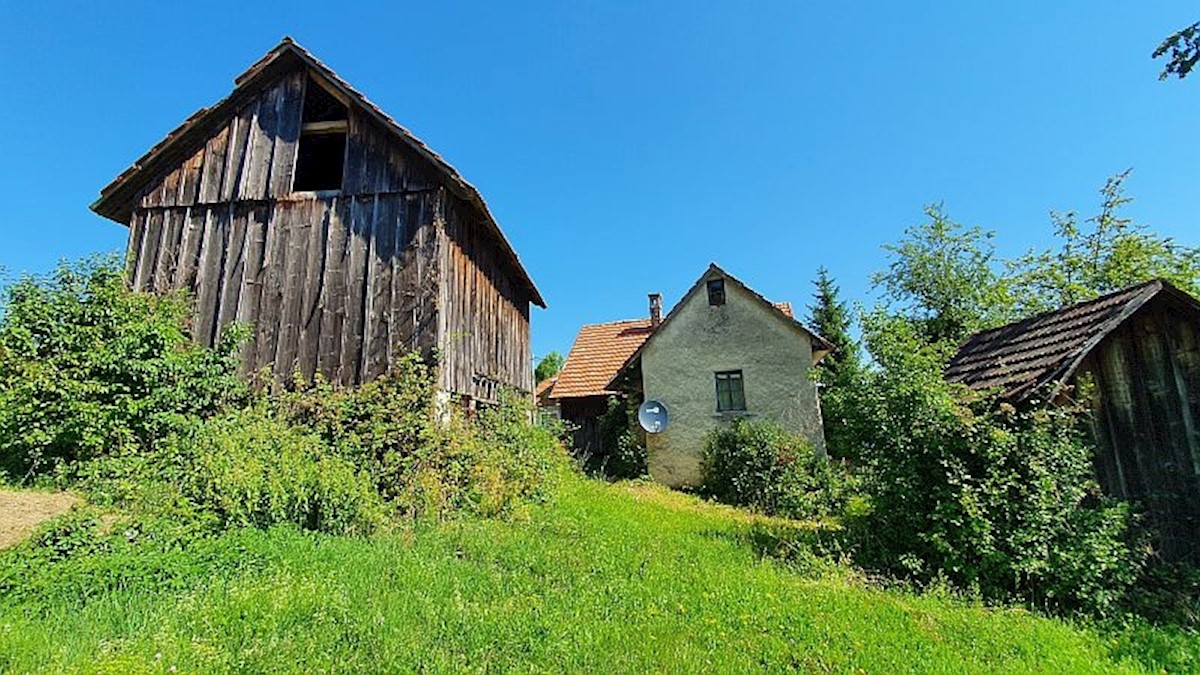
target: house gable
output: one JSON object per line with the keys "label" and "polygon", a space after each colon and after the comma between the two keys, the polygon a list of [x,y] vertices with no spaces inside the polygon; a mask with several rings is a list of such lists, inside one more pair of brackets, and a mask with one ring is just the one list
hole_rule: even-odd
{"label": "house gable", "polygon": [[[807,438],[821,451],[824,443],[816,386],[809,374],[829,344],[786,315],[784,311],[714,265],[710,267],[627,363],[617,381],[637,378],[630,384],[646,399],[656,399],[665,405],[671,420],[665,431],[647,435],[650,471],[656,479],[674,486],[697,485],[701,479],[700,462],[706,435],[716,427],[738,417],[769,420]],[[736,393],[723,399],[732,405],[722,406],[722,384],[736,383]],[[710,303],[709,282],[722,281],[715,289]]]}

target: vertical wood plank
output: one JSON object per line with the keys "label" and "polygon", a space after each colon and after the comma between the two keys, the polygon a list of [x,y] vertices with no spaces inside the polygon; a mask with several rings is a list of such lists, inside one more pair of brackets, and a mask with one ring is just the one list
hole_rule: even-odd
{"label": "vertical wood plank", "polygon": [[131,218],[130,228],[125,261],[125,270],[126,282],[131,289],[137,290],[137,272],[139,265],[142,248],[147,228],[147,222],[145,211],[136,208]]}
{"label": "vertical wood plank", "polygon": [[328,225],[325,249],[324,280],[322,285],[320,341],[318,368],[331,382],[346,384],[342,379],[342,332],[346,314],[347,274],[350,234],[347,227],[349,216],[349,202],[341,197],[332,201],[328,214]]}
{"label": "vertical wood plank", "polygon": [[162,211],[154,210],[147,213],[145,232],[142,238],[137,268],[134,279],[134,290],[141,291],[148,291],[152,290],[154,267],[156,263],[159,244],[162,236]]}
{"label": "vertical wood plank", "polygon": [[224,126],[207,141],[205,151],[205,157],[198,191],[197,202],[206,204],[213,203],[220,199],[221,183],[226,167],[228,146],[231,127],[236,123],[236,116]]}
{"label": "vertical wood plank", "polygon": [[275,86],[268,89],[262,96],[255,116],[249,130],[249,137],[247,143],[247,156],[244,163],[246,167],[238,193],[239,198],[253,200],[266,198],[269,183],[274,141],[278,131],[279,111],[282,94],[282,82]]}
{"label": "vertical wood plank", "polygon": [[276,384],[282,377],[275,361],[278,344],[280,313],[293,215],[293,204],[288,202],[275,202],[269,227],[263,267],[264,273],[258,316],[258,327],[256,331],[256,368],[271,368]]}
{"label": "vertical wood plank", "polygon": [[227,208],[216,206],[205,210],[205,228],[199,264],[195,296],[196,304],[194,338],[204,346],[212,346],[220,296],[221,272],[226,251],[227,233],[229,221]]}
{"label": "vertical wood plank", "polygon": [[299,324],[299,341],[297,357],[298,369],[306,382],[312,382],[318,368],[319,352],[324,296],[324,284],[326,277],[325,265],[328,259],[326,248],[333,204],[327,200],[311,200],[309,220],[311,224],[309,240],[307,246],[307,259],[303,281],[303,294],[300,305]]}
{"label": "vertical wood plank", "polygon": [[246,253],[242,278],[237,307],[237,322],[249,326],[251,335],[241,347],[242,375],[249,375],[257,371],[261,366],[257,361],[257,340],[261,324],[260,315],[260,306],[266,270],[264,265],[268,238],[268,225],[272,221],[274,212],[270,205],[253,205],[248,209],[246,232]]}
{"label": "vertical wood plank", "polygon": [[296,359],[301,318],[301,303],[306,282],[308,250],[312,226],[310,215],[313,201],[290,203],[288,247],[285,272],[281,282],[280,303],[278,311],[279,330],[275,358],[277,381],[284,383],[289,382],[297,371]]}
{"label": "vertical wood plank", "polygon": [[358,197],[350,199],[349,244],[349,255],[347,271],[346,316],[343,329],[341,368],[341,381],[348,384],[355,384],[362,382],[359,378],[364,328],[363,324],[366,305],[366,277],[369,248],[371,202]]}
{"label": "vertical wood plank", "polygon": [[228,237],[220,287],[219,307],[214,334],[214,341],[219,341],[224,331],[237,320],[250,241],[247,234],[250,209],[244,206],[229,205]]}
{"label": "vertical wood plank", "polygon": [[305,83],[305,71],[296,71],[283,80],[281,94],[279,98],[277,130],[271,162],[269,195],[274,196],[284,196],[291,193],[301,124],[303,90]]}
{"label": "vertical wood plank", "polygon": [[237,197],[247,171],[248,155],[248,146],[251,128],[256,126],[255,119],[259,103],[256,99],[243,106],[236,117],[231,122],[226,162],[220,189],[221,201],[229,202]]}
{"label": "vertical wood plank", "polygon": [[182,166],[177,204],[186,206],[196,204],[199,200],[199,192],[205,158],[206,146],[202,146],[186,160]]}

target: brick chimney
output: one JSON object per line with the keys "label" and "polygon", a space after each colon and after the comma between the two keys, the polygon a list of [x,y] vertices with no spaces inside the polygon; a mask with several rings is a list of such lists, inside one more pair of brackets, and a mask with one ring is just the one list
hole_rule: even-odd
{"label": "brick chimney", "polygon": [[652,293],[648,295],[649,299],[649,305],[651,328],[657,328],[661,322],[662,318],[662,296],[658,293]]}

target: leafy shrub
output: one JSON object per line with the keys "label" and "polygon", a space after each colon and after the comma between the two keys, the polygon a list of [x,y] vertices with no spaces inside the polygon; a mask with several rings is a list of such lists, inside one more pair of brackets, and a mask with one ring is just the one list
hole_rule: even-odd
{"label": "leafy shrub", "polygon": [[990,600],[1022,600],[1047,609],[1104,615],[1115,610],[1143,563],[1131,534],[1129,506],[1103,497],[1095,480],[1091,448],[1080,428],[1076,411],[1053,406],[1018,410],[942,380],[946,348],[922,343],[911,323],[875,316],[867,324],[866,337],[878,365],[858,386],[849,436],[857,440],[856,455],[866,470],[873,509],[860,523],[862,562],[922,583],[941,578]]}
{"label": "leafy shrub", "polygon": [[216,350],[197,347],[189,336],[190,302],[180,293],[160,297],[128,291],[120,268],[112,259],[61,265],[50,278],[23,278],[7,290],[0,326],[0,470],[16,480],[47,473],[61,466],[131,448],[148,449],[192,418],[210,416],[244,399],[247,390],[237,377],[237,331],[228,333]]}
{"label": "leafy shrub", "polygon": [[188,462],[188,470],[179,478],[183,498],[215,514],[223,525],[265,527],[288,522],[304,529],[333,533],[361,533],[373,531],[382,521],[384,506],[369,474],[325,445],[317,434],[287,423],[261,405],[215,418],[173,438],[170,452]]}
{"label": "leafy shrub", "polygon": [[790,433],[773,423],[761,420],[748,421],[739,419],[708,433],[702,467],[704,478],[703,490],[723,502],[753,508],[768,514],[802,518],[810,518],[840,514],[851,496],[851,482],[843,466],[815,453],[811,444],[798,435]]}
{"label": "leafy shrub", "polygon": [[274,402],[283,417],[291,423],[314,430],[324,442],[370,475],[379,493],[387,500],[396,499],[405,489],[414,471],[418,470],[426,459],[427,451],[438,445],[440,438],[435,403],[436,383],[434,373],[415,352],[402,358],[387,376],[355,388],[346,388],[319,381],[309,385],[300,383],[291,391],[281,393]]}
{"label": "leafy shrub", "polygon": [[379,493],[403,515],[440,517],[458,511],[494,516],[512,509],[520,502],[544,497],[555,473],[563,467],[566,457],[553,432],[534,423],[532,403],[505,393],[499,405],[483,409],[476,420],[466,420],[461,412],[448,405],[439,413],[435,398],[434,372],[414,353],[403,358],[390,375],[352,390],[321,383],[281,395],[276,404],[289,422],[314,429],[327,445],[370,475]]}
{"label": "leafy shrub", "polygon": [[641,434],[636,422],[634,409],[629,399],[611,395],[607,400],[607,409],[597,422],[599,448],[591,452],[575,451],[576,460],[588,473],[614,480],[639,478],[648,474],[647,451]]}

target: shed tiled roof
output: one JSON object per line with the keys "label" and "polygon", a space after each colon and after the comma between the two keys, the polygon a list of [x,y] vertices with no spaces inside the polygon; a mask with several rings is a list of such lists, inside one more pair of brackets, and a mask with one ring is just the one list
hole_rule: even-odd
{"label": "shed tiled roof", "polygon": [[978,390],[1000,390],[1004,398],[1022,399],[1045,384],[1062,382],[1071,376],[1082,360],[1104,337],[1165,288],[1194,302],[1190,297],[1160,279],[1133,286],[1104,296],[975,334],[962,344],[946,368],[945,375],[948,381],[961,383]]}
{"label": "shed tiled roof", "polygon": [[653,332],[649,318],[585,325],[581,328],[554,386],[551,398],[558,399],[612,394],[607,386],[625,362]]}
{"label": "shed tiled roof", "polygon": [[541,381],[535,386],[535,399],[539,406],[550,405],[552,396],[553,388],[557,380],[557,375]]}

